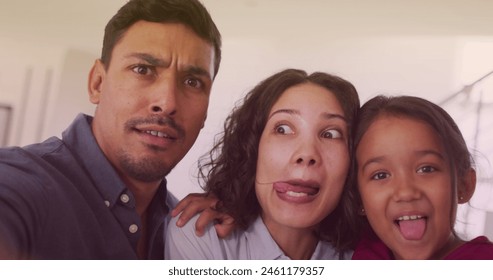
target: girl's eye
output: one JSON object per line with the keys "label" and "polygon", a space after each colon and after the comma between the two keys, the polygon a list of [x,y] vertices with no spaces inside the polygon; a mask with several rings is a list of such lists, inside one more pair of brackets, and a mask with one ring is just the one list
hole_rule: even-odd
{"label": "girl's eye", "polygon": [[321,137],[324,138],[335,139],[342,138],[342,133],[337,130],[333,129],[329,129],[322,132]]}
{"label": "girl's eye", "polygon": [[279,125],[275,127],[275,129],[276,133],[285,135],[286,134],[292,134],[294,133],[292,129],[287,125]]}
{"label": "girl's eye", "polygon": [[370,178],[373,180],[382,180],[388,178],[390,175],[387,173],[383,172],[379,172],[375,174]]}
{"label": "girl's eye", "polygon": [[151,74],[152,71],[151,71],[150,67],[143,65],[139,65],[132,67],[132,71],[140,75],[147,75]]}
{"label": "girl's eye", "polygon": [[431,173],[437,170],[435,169],[437,168],[435,168],[431,166],[424,166],[420,168],[417,171],[417,173]]}
{"label": "girl's eye", "polygon": [[189,78],[185,80],[185,84],[190,87],[195,88],[202,88],[202,84],[203,85],[201,81],[197,79],[191,78]]}

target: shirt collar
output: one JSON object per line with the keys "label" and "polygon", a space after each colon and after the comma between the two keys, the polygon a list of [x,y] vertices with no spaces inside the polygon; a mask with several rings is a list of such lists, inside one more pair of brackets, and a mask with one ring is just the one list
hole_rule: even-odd
{"label": "shirt collar", "polygon": [[70,126],[62,133],[62,137],[67,147],[71,150],[73,154],[79,161],[109,207],[115,205],[120,196],[127,188],[113,167],[107,159],[98,145],[92,132],[91,125],[93,118],[83,114],[79,114]]}
{"label": "shirt collar", "polygon": [[[245,233],[248,242],[247,243],[253,259],[266,260],[288,260],[291,258],[287,257],[277,244],[270,234],[261,217],[259,216]],[[338,255],[333,246],[328,242],[320,240],[317,245],[314,252],[311,257],[311,260],[338,259]]]}
{"label": "shirt collar", "polygon": [[289,259],[283,252],[277,244],[270,234],[260,215],[246,231],[245,234],[247,241],[249,251],[251,254],[251,259],[268,260],[285,259]]}

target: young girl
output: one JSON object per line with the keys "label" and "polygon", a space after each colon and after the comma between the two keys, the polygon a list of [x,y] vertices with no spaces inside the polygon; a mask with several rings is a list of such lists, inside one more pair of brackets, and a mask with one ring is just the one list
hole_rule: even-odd
{"label": "young girl", "polygon": [[202,165],[201,171],[206,183],[205,189],[216,196],[221,202],[217,210],[230,214],[234,218],[237,229],[225,239],[219,239],[213,225],[209,225],[204,237],[197,237],[192,222],[179,229],[171,220],[166,241],[166,259],[328,259],[349,258],[351,242],[355,239],[355,232],[350,226],[354,219],[347,216],[342,206],[349,207],[352,200],[347,195],[346,181],[350,164],[350,129],[359,106],[358,94],[352,84],[338,77],[323,73],[314,73],[308,76],[304,71],[291,69],[276,74],[263,81],[253,89],[227,119],[222,137],[210,153],[209,161]]}
{"label": "young girl", "polygon": [[378,238],[371,233],[363,237],[354,252],[353,259],[493,259],[493,245],[483,235],[467,242],[460,239],[453,230],[455,221],[457,205],[468,202],[475,190],[476,174],[471,165],[471,157],[461,133],[451,117],[440,107],[421,98],[405,96],[397,97],[388,97],[378,96],[367,102],[361,109],[355,134],[356,160],[354,169],[357,173],[357,186],[362,202],[361,214],[366,215],[368,221]]}

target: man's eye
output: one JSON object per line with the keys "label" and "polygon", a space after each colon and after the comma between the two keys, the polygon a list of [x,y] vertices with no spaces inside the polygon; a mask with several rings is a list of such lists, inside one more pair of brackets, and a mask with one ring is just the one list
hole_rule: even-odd
{"label": "man's eye", "polygon": [[197,79],[193,79],[189,78],[190,79],[186,79],[185,82],[186,85],[193,88],[202,88],[203,85],[201,81]]}
{"label": "man's eye", "polygon": [[390,175],[387,173],[383,172],[379,172],[375,174],[371,177],[374,180],[382,180],[388,178]]}
{"label": "man's eye", "polygon": [[276,133],[281,134],[292,134],[294,133],[292,129],[287,125],[279,125],[275,127],[275,129]]}
{"label": "man's eye", "polygon": [[151,74],[151,70],[148,66],[142,65],[137,65],[132,68],[132,71],[140,75],[147,75]]}
{"label": "man's eye", "polygon": [[337,130],[333,129],[329,129],[322,132],[321,136],[322,138],[326,138],[333,139],[342,138],[342,133]]}

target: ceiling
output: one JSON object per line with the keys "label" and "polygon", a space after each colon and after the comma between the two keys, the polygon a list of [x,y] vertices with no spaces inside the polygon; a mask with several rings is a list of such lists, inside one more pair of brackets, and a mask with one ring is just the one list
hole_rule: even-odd
{"label": "ceiling", "polygon": [[[466,1],[462,0],[409,1],[397,0],[393,1],[377,0],[363,1],[309,0],[305,1],[289,0],[202,0],[204,4],[209,10],[225,38],[238,37],[254,37],[283,36],[295,34],[299,36],[315,36],[321,33],[339,35],[351,34],[364,36],[384,34],[389,35],[493,35],[492,21],[493,1],[479,0]],[[104,25],[119,7],[127,1],[121,0],[87,0],[83,1],[67,0],[18,0],[14,1],[0,0],[0,36],[22,41],[48,42],[79,47],[86,49],[98,49],[102,38]]]}

